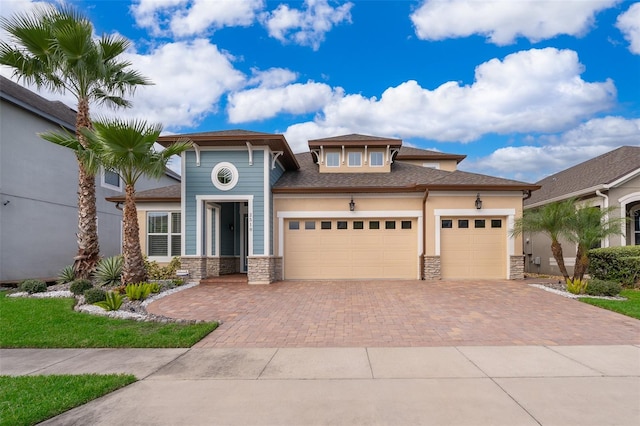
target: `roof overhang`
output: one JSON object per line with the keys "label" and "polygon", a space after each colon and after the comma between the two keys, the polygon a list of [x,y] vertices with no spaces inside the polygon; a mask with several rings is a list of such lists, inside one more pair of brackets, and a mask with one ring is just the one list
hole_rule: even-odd
{"label": "roof overhang", "polygon": [[364,186],[356,187],[293,187],[273,188],[271,192],[280,194],[329,193],[386,193],[409,192],[442,191],[504,191],[516,191],[529,192],[541,188],[537,185],[432,185],[416,184],[414,185],[382,187],[368,187]]}
{"label": "roof overhang", "polygon": [[157,143],[166,147],[178,141],[188,140],[196,144],[201,148],[206,147],[247,147],[247,142],[254,146],[267,146],[273,151],[281,151],[284,153],[277,160],[288,170],[298,170],[300,166],[283,134],[252,133],[246,134],[194,134],[172,135],[162,136],[158,138]]}

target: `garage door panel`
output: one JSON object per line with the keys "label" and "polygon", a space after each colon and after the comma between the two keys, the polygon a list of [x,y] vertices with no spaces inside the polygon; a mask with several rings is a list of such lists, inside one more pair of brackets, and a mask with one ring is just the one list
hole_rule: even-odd
{"label": "garage door panel", "polygon": [[[286,279],[346,279],[391,278],[416,279],[418,275],[418,240],[416,219],[412,220],[411,229],[368,229],[368,219],[363,219],[365,229],[354,229],[352,220],[347,220],[347,229],[337,229],[337,219],[331,220],[332,229],[305,230],[303,221],[299,221],[299,229],[289,229],[289,221],[297,221],[293,219],[285,221],[284,242],[284,266]],[[385,221],[379,220],[383,227]]]}
{"label": "garage door panel", "polygon": [[[453,228],[441,228],[441,273],[443,278],[452,278],[501,279],[506,277],[506,243],[507,239],[506,228],[491,228],[491,218],[486,219],[487,228],[475,228],[474,218],[452,218]],[[470,227],[466,228],[458,228],[458,219],[467,219]]]}

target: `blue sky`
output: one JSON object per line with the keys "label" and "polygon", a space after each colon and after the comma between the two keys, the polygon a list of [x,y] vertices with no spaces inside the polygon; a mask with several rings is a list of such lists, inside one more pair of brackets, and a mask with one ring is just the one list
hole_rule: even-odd
{"label": "blue sky", "polygon": [[[351,133],[398,137],[410,146],[468,155],[459,167],[464,170],[533,182],[543,177],[623,145],[640,145],[640,2],[608,0],[516,1],[439,0],[385,1],[142,0],[72,0],[93,21],[97,34],[117,32],[131,40],[132,48],[126,55],[136,69],[150,77],[156,85],[139,89],[132,98],[133,109],[116,113],[162,123],[167,133],[186,133],[237,128],[285,135],[295,152],[307,150],[306,140]],[[2,17],[33,7],[33,2],[22,0],[2,0]],[[74,105],[73,98],[41,92],[44,96]],[[93,115],[114,115],[94,106]],[[11,76],[10,70],[0,69],[1,74]]]}

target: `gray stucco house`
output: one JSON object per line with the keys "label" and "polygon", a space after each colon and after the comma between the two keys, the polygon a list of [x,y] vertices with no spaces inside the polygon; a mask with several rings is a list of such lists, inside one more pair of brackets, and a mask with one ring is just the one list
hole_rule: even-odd
{"label": "gray stucco house", "polygon": [[[614,207],[614,214],[627,219],[620,229],[620,234],[601,241],[600,247],[640,245],[640,146],[624,146],[545,178],[537,183],[541,188],[525,201],[525,211],[557,201],[576,198],[578,202],[603,208]],[[550,249],[551,241],[547,236],[539,234],[525,235],[524,250],[526,256],[525,272],[559,275],[559,269]],[[566,266],[570,275],[574,272],[576,246],[566,241],[561,241]]]}
{"label": "gray stucco house", "polygon": [[[41,139],[37,133],[64,128],[73,132],[76,112],[62,103],[50,101],[5,78],[0,76],[0,281],[16,281],[28,278],[53,278],[66,265],[70,265],[77,250],[76,235],[77,225],[77,193],[78,169],[76,157],[72,151]],[[103,256],[112,256],[121,252],[121,232],[122,212],[104,198],[122,194],[124,189],[117,174],[103,171],[96,178],[96,192],[100,249]],[[141,179],[136,189],[143,190],[174,184],[180,181],[179,176],[168,170],[166,175],[158,181]]]}

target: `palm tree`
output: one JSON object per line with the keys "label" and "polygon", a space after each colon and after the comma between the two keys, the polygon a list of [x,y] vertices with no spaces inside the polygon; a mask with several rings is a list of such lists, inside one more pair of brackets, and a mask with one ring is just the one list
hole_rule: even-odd
{"label": "palm tree", "polygon": [[[8,41],[0,41],[0,64],[12,67],[14,76],[38,87],[61,93],[70,93],[77,99],[76,136],[81,146],[86,147],[87,143],[81,130],[91,128],[89,105],[93,102],[115,107],[127,107],[131,104],[122,97],[127,93],[132,93],[138,85],[148,85],[150,81],[137,72],[128,69],[131,63],[117,58],[130,46],[128,40],[120,36],[103,36],[99,39],[94,39],[92,22],[69,6],[55,6],[50,4],[38,8],[32,13],[17,14],[0,20],[0,25],[10,36]],[[77,234],[78,250],[74,263],[75,277],[88,278],[96,266],[99,259],[99,249],[95,195],[95,174],[85,168],[79,158],[78,219],[78,230]]]}
{"label": "palm tree", "polygon": [[192,143],[185,141],[179,141],[159,152],[154,149],[154,145],[162,130],[162,126],[158,124],[148,124],[143,121],[126,121],[118,119],[109,119],[102,121],[97,121],[93,123],[94,130],[82,129],[83,135],[86,139],[92,153],[84,156],[85,161],[91,163],[92,159],[99,158],[99,162],[107,169],[117,172],[125,185],[125,202],[123,220],[124,235],[122,252],[124,259],[122,277],[123,283],[136,283],[145,281],[147,276],[140,244],[139,229],[135,199],[135,184],[142,175],[152,178],[160,178],[165,172],[167,163],[173,155],[178,155],[190,147]]}
{"label": "palm tree", "polygon": [[606,208],[602,208],[585,205],[577,209],[567,222],[568,230],[567,236],[570,241],[577,244],[577,251],[573,277],[573,281],[582,281],[585,273],[589,265],[588,250],[596,246],[605,238],[612,235],[622,235],[622,229],[621,224],[626,219],[617,217],[611,214],[617,209],[612,207]]}
{"label": "palm tree", "polygon": [[519,235],[525,232],[538,233],[543,233],[550,237],[551,241],[551,248],[553,256],[556,261],[565,281],[569,280],[569,276],[564,262],[562,246],[559,240],[562,236],[567,236],[568,226],[568,221],[574,214],[575,209],[574,205],[575,199],[570,199],[561,202],[557,202],[545,205],[534,210],[529,210],[525,211],[522,217],[516,220],[512,231],[512,235]]}

